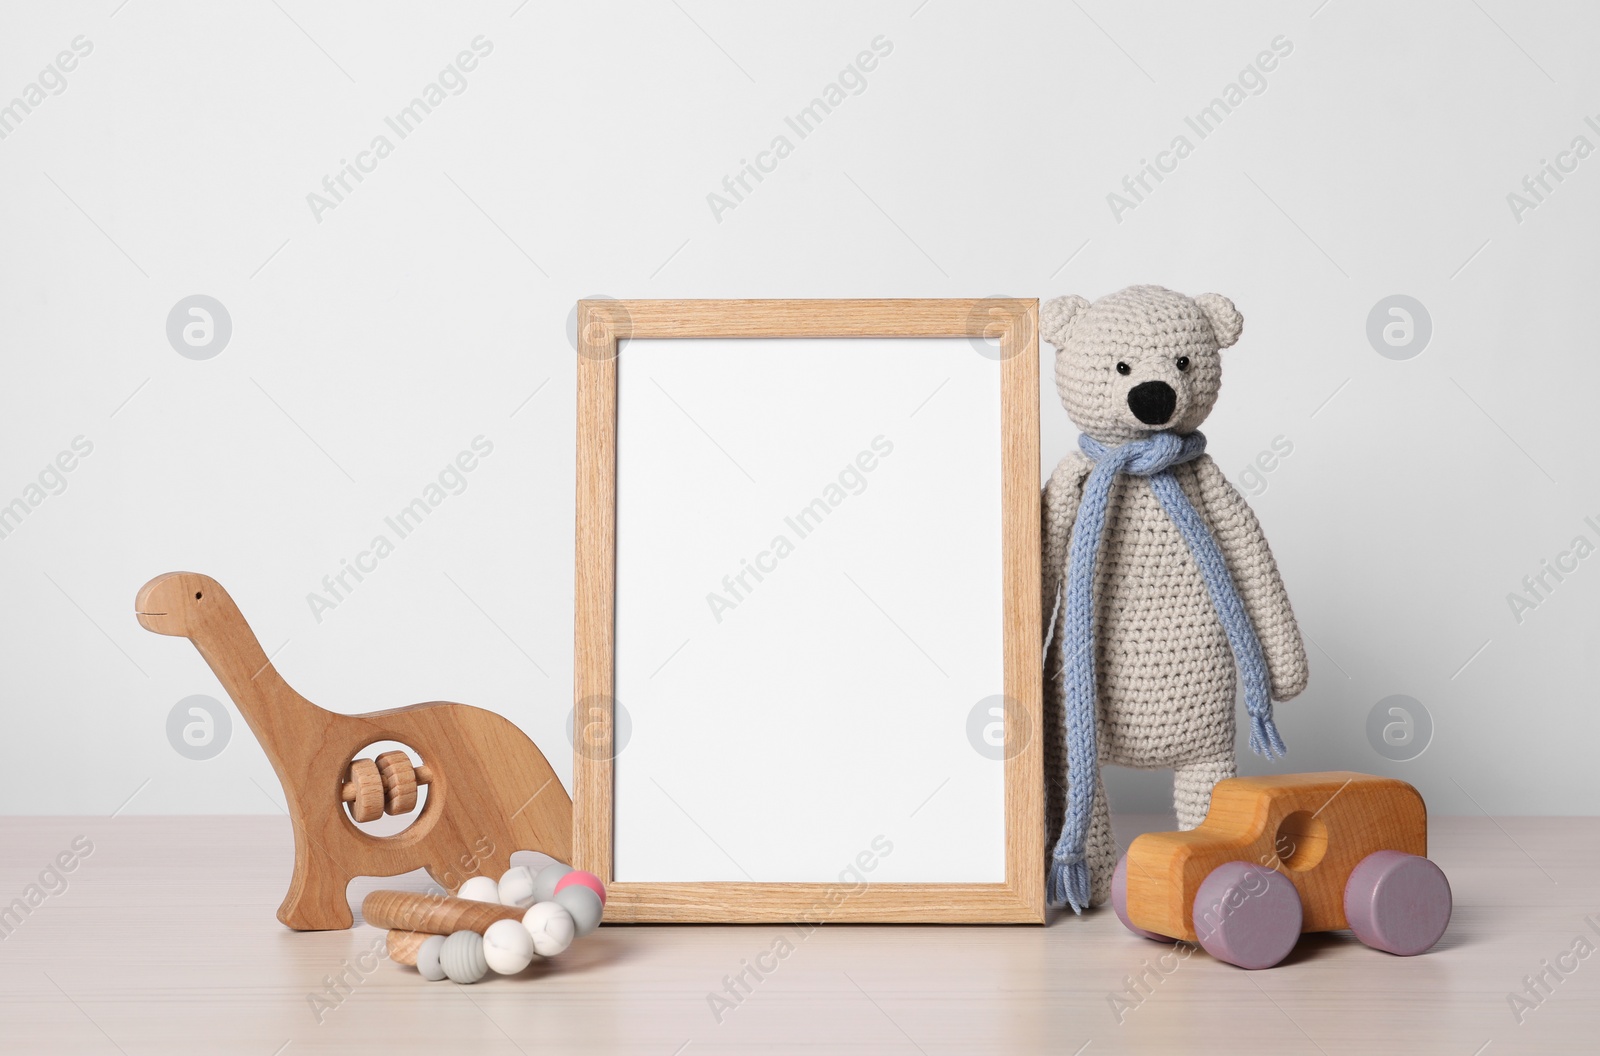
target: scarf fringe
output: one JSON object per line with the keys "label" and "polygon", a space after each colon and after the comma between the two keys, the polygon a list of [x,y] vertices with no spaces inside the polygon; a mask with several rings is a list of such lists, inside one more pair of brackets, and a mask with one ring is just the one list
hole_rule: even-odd
{"label": "scarf fringe", "polygon": [[1275,726],[1274,720],[1270,714],[1251,715],[1251,724],[1250,747],[1252,751],[1269,759],[1284,757],[1287,753],[1286,747]]}
{"label": "scarf fringe", "polygon": [[1067,905],[1079,916],[1090,904],[1090,873],[1088,863],[1080,858],[1074,861],[1059,859],[1053,860],[1047,882],[1047,898],[1051,905]]}

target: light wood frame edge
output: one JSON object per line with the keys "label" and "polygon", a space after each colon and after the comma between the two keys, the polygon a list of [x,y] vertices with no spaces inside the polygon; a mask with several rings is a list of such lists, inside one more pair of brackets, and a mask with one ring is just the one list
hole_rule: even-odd
{"label": "light wood frame edge", "polygon": [[[579,301],[578,314],[574,713],[574,866],[594,873],[608,885],[607,922],[1043,922],[1045,915],[1045,855],[1040,593],[1037,309],[1036,299],[689,300]],[[611,726],[614,654],[617,342],[624,338],[773,337],[972,337],[999,337],[1001,366],[1002,539],[1004,690],[1025,722],[1005,723],[1005,882],[998,884],[867,884],[855,890],[827,883],[614,883]]]}

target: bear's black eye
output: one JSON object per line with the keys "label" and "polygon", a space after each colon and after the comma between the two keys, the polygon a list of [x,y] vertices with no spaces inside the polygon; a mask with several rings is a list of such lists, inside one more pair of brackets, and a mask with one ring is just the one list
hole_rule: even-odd
{"label": "bear's black eye", "polygon": [[1118,362],[1116,365],[1116,370],[1119,375],[1125,376],[1131,374],[1131,367],[1125,362]]}
{"label": "bear's black eye", "polygon": [[1190,359],[1186,356],[1179,356],[1176,361],[1176,367],[1181,372],[1187,371],[1190,365]]}

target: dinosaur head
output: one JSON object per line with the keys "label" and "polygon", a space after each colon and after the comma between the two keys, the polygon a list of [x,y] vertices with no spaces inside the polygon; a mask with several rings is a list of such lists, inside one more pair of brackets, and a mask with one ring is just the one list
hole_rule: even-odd
{"label": "dinosaur head", "polygon": [[136,597],[135,608],[138,621],[145,629],[161,634],[188,637],[209,609],[229,603],[228,595],[213,579],[202,574],[187,572],[173,572],[156,577],[142,587]]}

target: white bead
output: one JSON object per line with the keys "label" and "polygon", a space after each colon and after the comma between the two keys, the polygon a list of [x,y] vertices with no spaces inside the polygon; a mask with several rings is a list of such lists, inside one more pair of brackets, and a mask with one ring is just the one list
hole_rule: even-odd
{"label": "white bead", "polygon": [[561,905],[552,901],[537,902],[529,908],[522,921],[524,928],[531,936],[535,952],[541,956],[552,957],[564,952],[576,938],[576,925],[570,913]]}
{"label": "white bead", "polygon": [[483,934],[483,951],[488,968],[500,975],[516,975],[530,964],[536,952],[532,936],[519,920],[498,920],[489,926]]}
{"label": "white bead", "polygon": [[553,900],[566,909],[575,921],[577,937],[587,936],[597,929],[602,917],[603,905],[598,895],[586,885],[572,884],[558,892]]}
{"label": "white bead", "polygon": [[524,866],[515,866],[508,870],[498,881],[498,898],[502,905],[525,908],[533,904],[535,900],[533,896],[535,879],[531,870]]}
{"label": "white bead", "polygon": [[564,876],[572,871],[571,866],[556,862],[546,866],[539,871],[535,877],[533,888],[533,902],[546,902],[552,900],[555,893],[554,888],[556,883]]}
{"label": "white bead", "polygon": [[460,984],[476,983],[488,973],[488,965],[485,958],[483,937],[475,932],[465,930],[456,932],[447,937],[440,950],[440,964],[449,979]]}
{"label": "white bead", "polygon": [[499,890],[497,882],[493,878],[482,876],[476,876],[465,881],[457,892],[456,897],[471,900],[499,904]]}
{"label": "white bead", "polygon": [[441,964],[440,953],[445,941],[445,936],[433,935],[423,941],[417,950],[416,967],[423,978],[429,981],[440,981],[446,979],[446,974]]}

